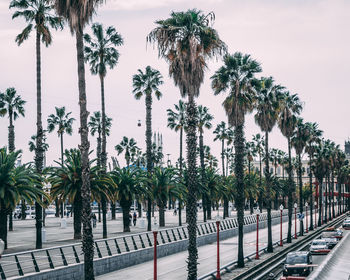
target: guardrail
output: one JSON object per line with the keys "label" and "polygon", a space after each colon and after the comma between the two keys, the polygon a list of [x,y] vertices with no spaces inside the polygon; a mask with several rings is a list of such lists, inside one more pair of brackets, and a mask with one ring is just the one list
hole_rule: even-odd
{"label": "guardrail", "polygon": [[[60,246],[43,249],[27,251],[16,253],[3,255],[0,261],[0,279],[4,280],[7,279],[26,275],[30,273],[37,273],[46,270],[53,269],[83,262],[83,254],[80,242],[68,245]],[[95,250],[94,259],[99,259],[120,254],[123,254],[141,249],[153,247],[153,236],[151,232],[142,232],[144,233],[134,234],[118,237],[94,240]],[[187,225],[184,226],[158,230],[157,245],[169,244],[178,241],[188,239]],[[197,236],[202,236],[214,233],[216,232],[216,225],[214,220],[209,222],[197,224]],[[220,231],[226,231],[238,227],[237,218],[229,218],[221,221],[220,226]],[[244,225],[247,225],[256,223],[256,215],[244,216]],[[267,213],[263,213],[259,215],[259,222],[267,221]],[[273,211],[271,214],[272,218],[276,218],[280,216],[280,211]],[[287,215],[288,211],[284,209],[283,216]]]}

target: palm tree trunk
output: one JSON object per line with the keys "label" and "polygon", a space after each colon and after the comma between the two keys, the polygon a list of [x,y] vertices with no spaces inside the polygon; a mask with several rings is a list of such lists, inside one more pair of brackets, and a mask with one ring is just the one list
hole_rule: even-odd
{"label": "palm tree trunk", "polygon": [[129,215],[130,213],[130,209],[131,203],[127,201],[121,201],[122,212],[123,216],[123,232],[130,232],[130,219]]}
{"label": "palm tree trunk", "polygon": [[243,237],[244,215],[244,154],[244,136],[243,125],[237,125],[235,128],[234,138],[235,154],[235,172],[237,183],[237,196],[235,200],[236,205],[237,209],[238,231],[238,258],[237,267],[244,267]]}
{"label": "palm tree trunk", "polygon": [[329,219],[328,220],[330,221],[332,216],[331,215],[331,196],[330,198],[331,190],[331,183],[330,174],[328,174],[328,179],[327,177],[328,185],[327,183],[328,187],[327,197],[328,203],[328,215]]}
{"label": "palm tree trunk", "polygon": [[179,218],[178,217],[179,226],[182,226],[182,201],[180,198],[178,202],[179,202],[178,212]]}
{"label": "palm tree trunk", "polygon": [[[60,133],[61,150],[61,164],[63,168],[64,160],[64,156],[63,141],[63,132]],[[64,210],[63,203],[62,201],[60,204],[60,213],[62,219],[64,215]]]}
{"label": "palm tree trunk", "polygon": [[322,192],[322,185],[323,179],[321,178],[317,178],[319,185],[319,197],[318,210],[319,214],[318,221],[318,226],[320,227],[322,223],[322,194],[323,190]]}
{"label": "palm tree trunk", "polygon": [[[41,55],[40,34],[37,30],[36,35],[36,63],[37,85],[37,118],[36,122],[37,128],[36,147],[35,152],[35,164],[37,173],[41,175],[42,174],[43,164],[44,150],[42,146],[43,136],[42,120],[41,99]],[[42,249],[42,208],[40,204],[36,200],[35,204],[36,234],[36,249]],[[38,199],[39,201],[43,198],[39,197]],[[40,184],[39,188],[43,187]]]}
{"label": "palm tree trunk", "polygon": [[[259,169],[260,167],[259,172],[259,187],[261,191],[262,185],[262,165],[261,152],[259,152]],[[263,198],[261,192],[259,192],[258,202],[260,210],[260,213],[262,213],[263,204],[262,202]]]}
{"label": "palm tree trunk", "polygon": [[[15,148],[15,139],[14,128],[12,118],[12,112],[10,115],[9,138],[8,137],[9,144],[9,153],[14,152]],[[13,231],[13,223],[12,210],[10,210],[9,213],[9,231]]]}
{"label": "palm tree trunk", "polygon": [[272,230],[271,209],[271,185],[269,165],[269,154],[268,137],[268,133],[266,130],[265,135],[265,168],[266,188],[267,212],[268,232],[268,239],[267,252],[273,252],[272,237]]}
{"label": "palm tree trunk", "polygon": [[159,206],[159,225],[160,227],[164,227],[165,225],[165,214],[164,205],[166,205],[166,201],[163,205],[163,202],[162,205]]}
{"label": "palm tree trunk", "polygon": [[106,200],[104,196],[102,196],[101,200],[102,216],[103,232],[103,238],[107,238],[107,204]]}
{"label": "palm tree trunk", "polygon": [[102,203],[98,202],[98,222],[101,222],[101,204]]}
{"label": "palm tree trunk", "polygon": [[5,206],[2,200],[0,200],[0,239],[2,239],[4,241],[5,245],[5,249],[7,249],[8,248],[7,243],[7,219],[8,211],[4,208]]}
{"label": "palm tree trunk", "polygon": [[26,204],[25,200],[22,200],[21,205],[21,220],[25,220],[26,218]]}
{"label": "palm tree trunk", "polygon": [[74,213],[73,219],[74,231],[74,239],[81,239],[81,230],[82,212],[82,199],[81,192],[82,191],[78,190],[75,197],[74,201],[74,205],[73,209]]}
{"label": "palm tree trunk", "polygon": [[110,203],[111,207],[111,218],[112,220],[116,220],[116,203],[111,201]]}
{"label": "palm tree trunk", "polygon": [[102,122],[102,143],[101,156],[100,154],[101,160],[101,164],[102,170],[106,170],[107,155],[106,150],[106,122],[105,103],[104,84],[104,77],[100,75],[101,95],[101,102]]}
{"label": "palm tree trunk", "polygon": [[89,148],[87,119],[89,114],[86,107],[87,103],[86,93],[85,76],[84,53],[83,34],[83,30],[79,29],[76,33],[77,62],[78,66],[79,94],[80,116],[80,130],[81,143],[79,147],[81,152],[82,182],[82,200],[83,210],[82,214],[83,228],[83,240],[84,264],[85,280],[94,280],[94,275],[93,263],[94,247],[91,220],[92,216],[91,207],[91,191],[89,173],[90,173],[89,160]]}
{"label": "palm tree trunk", "polygon": [[[151,93],[147,93],[145,98],[146,108],[146,164],[148,176],[150,179],[153,170],[152,155],[152,110],[152,98]],[[151,219],[152,201],[150,197],[148,197],[147,210],[147,223],[148,221],[147,230],[151,232]],[[151,185],[149,185],[150,190],[151,189]]]}
{"label": "palm tree trunk", "polygon": [[331,199],[332,207],[332,216],[334,220],[335,215],[334,200],[334,174],[332,170],[332,180],[331,178],[332,182],[331,180],[332,189],[331,194],[332,192],[332,201]]}
{"label": "palm tree trunk", "polygon": [[197,122],[196,115],[197,113],[196,106],[193,95],[189,93],[188,97],[187,112],[187,153],[188,191],[187,200],[186,215],[188,226],[187,225],[189,238],[188,249],[188,257],[187,262],[188,280],[193,280],[197,279],[197,265],[198,253],[196,240],[197,230],[197,205],[196,201],[197,187],[198,186],[197,179],[196,154],[197,140],[196,134]]}
{"label": "palm tree trunk", "polygon": [[[221,154],[222,164],[222,173],[224,180],[225,178],[225,163],[224,146],[224,140],[222,140],[222,150]],[[227,198],[225,196],[224,198],[224,205],[223,218],[226,219],[224,218],[228,217],[228,207],[229,203]]]}
{"label": "palm tree trunk", "polygon": [[[302,187],[302,166],[301,159],[301,155],[299,152],[298,157],[298,167],[299,185],[299,210],[302,215],[303,212],[303,204]],[[303,236],[304,229],[303,220],[304,219],[300,219],[300,235]]]}
{"label": "palm tree trunk", "polygon": [[[205,172],[204,153],[204,148],[203,133],[204,132],[200,131],[199,140],[200,162],[201,168],[201,176],[203,188],[207,186],[206,174]],[[207,210],[206,212],[208,196],[205,192],[203,195],[202,207],[203,205],[203,217],[205,223],[207,220]]]}
{"label": "palm tree trunk", "polygon": [[292,236],[291,232],[292,226],[293,204],[293,199],[294,183],[292,177],[292,169],[293,171],[292,165],[291,148],[291,144],[290,137],[287,137],[288,145],[288,165],[287,169],[288,177],[288,193],[287,198],[288,196],[288,228],[287,239],[287,243],[291,243],[292,241]]}
{"label": "palm tree trunk", "polygon": [[[310,223],[309,230],[313,230],[314,229],[313,222],[313,192],[312,175],[312,158],[310,153],[309,156],[309,180],[310,194],[310,203],[309,201],[310,207]],[[315,210],[316,212],[316,209]]]}

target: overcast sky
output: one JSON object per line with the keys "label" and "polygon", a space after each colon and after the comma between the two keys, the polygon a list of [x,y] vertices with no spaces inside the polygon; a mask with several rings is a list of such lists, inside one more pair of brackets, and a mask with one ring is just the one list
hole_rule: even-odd
{"label": "overcast sky", "polygon": [[[306,121],[317,122],[324,132],[324,136],[343,146],[345,141],[350,135],[349,114],[350,94],[350,38],[349,34],[350,20],[350,1],[346,0],[200,0],[187,1],[175,0],[107,0],[105,5],[98,10],[93,22],[100,22],[106,26],[113,25],[123,37],[125,42],[124,46],[118,48],[121,55],[119,62],[115,69],[109,71],[105,82],[106,108],[107,113],[113,120],[111,135],[108,139],[107,148],[109,157],[117,154],[113,147],[120,142],[123,136],[134,137],[140,147],[145,148],[145,108],[144,99],[135,100],[132,94],[132,76],[139,68],[143,69],[148,65],[158,69],[164,77],[165,82],[161,89],[163,96],[160,101],[154,100],[153,107],[153,129],[163,134],[164,154],[170,154],[173,162],[178,157],[179,135],[167,128],[166,109],[171,108],[180,98],[179,91],[169,78],[167,64],[158,58],[157,53],[152,47],[146,45],[146,36],[155,27],[154,20],[167,18],[171,11],[181,11],[196,7],[206,13],[212,11],[216,14],[216,20],[214,26],[228,46],[230,54],[238,51],[250,54],[262,64],[263,76],[272,76],[292,93],[297,93],[304,104],[302,116]],[[0,91],[13,86],[26,102],[26,117],[15,121],[16,149],[23,149],[23,162],[31,161],[34,157],[28,150],[28,142],[31,135],[35,134],[36,108],[35,33],[19,48],[14,41],[15,37],[26,26],[22,19],[11,20],[12,11],[8,10],[9,0],[0,0]],[[53,44],[48,48],[42,47],[42,86],[43,122],[45,128],[47,116],[54,112],[54,106],[65,106],[78,121],[79,118],[76,55],[75,41],[66,27],[63,31],[53,33]],[[210,77],[222,64],[221,59],[208,63],[209,68],[206,73],[198,103],[209,107],[210,111],[215,117],[214,126],[223,120],[228,121],[221,105],[225,95],[214,96],[210,86]],[[86,70],[88,109],[91,113],[100,109],[100,90],[98,77],[92,75]],[[49,165],[60,157],[59,140],[55,132],[48,136],[49,149],[47,156]],[[276,127],[270,138],[270,146],[286,150],[286,141]],[[65,148],[77,147],[79,141],[78,122],[76,120],[72,136],[64,135]],[[251,116],[247,116],[245,135],[249,141],[253,134],[261,132]],[[212,131],[205,131],[205,144],[210,145],[215,155],[219,157],[221,144],[213,141]],[[0,121],[0,146],[7,145],[7,133],[8,119],[3,117]],[[91,150],[96,148],[96,140],[90,136]],[[142,126],[138,127],[137,122],[140,118]],[[124,158],[120,156],[120,162],[124,164]],[[88,25],[85,32],[91,32]]]}

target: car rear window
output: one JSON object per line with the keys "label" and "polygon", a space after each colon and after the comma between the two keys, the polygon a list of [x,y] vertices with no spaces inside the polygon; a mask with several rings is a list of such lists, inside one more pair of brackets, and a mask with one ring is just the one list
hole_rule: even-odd
{"label": "car rear window", "polygon": [[289,264],[294,264],[307,263],[307,255],[290,255],[288,256],[287,254],[286,263]]}

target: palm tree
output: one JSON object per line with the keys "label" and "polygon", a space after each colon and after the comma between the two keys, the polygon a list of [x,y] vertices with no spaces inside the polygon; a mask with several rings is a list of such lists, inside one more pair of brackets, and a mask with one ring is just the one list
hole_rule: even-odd
{"label": "palm tree", "polygon": [[[185,103],[181,100],[180,99],[178,104],[174,104],[175,110],[174,112],[172,109],[167,109],[168,122],[167,126],[174,130],[175,132],[180,131],[180,143],[179,164],[180,175],[181,177],[183,166],[183,158],[182,154],[183,148],[183,132],[186,131],[186,103]],[[183,225],[182,224],[182,213],[181,209],[182,207],[182,202],[183,201],[179,200],[179,211],[178,215],[179,219],[179,226]]]}
{"label": "palm tree", "polygon": [[[37,99],[36,97],[37,116],[36,120],[37,132],[35,156],[35,163],[38,174],[42,174],[44,157],[43,159],[44,151],[42,145],[43,139],[43,135],[41,101],[41,41],[48,47],[52,42],[52,36],[50,31],[50,27],[56,30],[64,28],[61,18],[57,16],[53,13],[53,6],[49,0],[12,0],[9,7],[17,9],[13,14],[12,19],[19,17],[23,17],[28,24],[18,36],[17,34],[16,41],[18,45],[20,45],[29,38],[30,34],[34,28],[36,32],[36,75]],[[39,203],[36,203],[35,207],[36,217],[36,248],[38,249],[42,248],[42,239],[41,235],[42,221],[42,210]]]}
{"label": "palm tree", "polygon": [[[198,125],[199,137],[199,153],[200,157],[201,175],[202,185],[205,186],[207,185],[205,175],[204,149],[204,142],[203,138],[204,128],[209,129],[211,129],[212,125],[211,121],[213,120],[213,116],[209,113],[209,109],[205,106],[199,105],[197,109],[198,110],[197,114],[198,120],[197,127]],[[207,218],[207,214],[208,210],[207,209],[211,207],[211,202],[210,204],[209,198],[206,193],[203,196],[202,202],[203,206],[204,222],[206,222]]]}
{"label": "palm tree", "polygon": [[[264,149],[265,143],[264,136],[263,136],[259,133],[255,135],[254,134],[252,139],[255,145],[257,154],[258,154],[259,158],[259,188],[261,191],[262,187],[262,160],[264,153]],[[262,194],[259,194],[258,197],[258,201],[260,212],[261,214],[263,205],[262,202],[263,202],[263,198]]]}
{"label": "palm tree", "polygon": [[100,157],[102,172],[106,172],[107,153],[106,152],[107,119],[105,111],[105,95],[104,82],[107,72],[107,68],[113,69],[117,64],[119,57],[119,52],[114,48],[117,46],[121,46],[123,43],[123,39],[113,26],[109,26],[104,31],[102,24],[96,23],[92,25],[93,38],[88,34],[84,34],[84,39],[87,46],[85,46],[85,59],[90,65],[90,70],[93,75],[98,75],[100,79],[101,93],[102,130],[102,147]]}
{"label": "palm tree", "polygon": [[194,9],[183,12],[172,12],[169,18],[156,21],[157,27],[153,29],[147,37],[147,42],[156,43],[158,47],[159,56],[165,59],[169,64],[169,74],[174,79],[175,85],[179,87],[181,96],[188,97],[187,110],[187,165],[189,177],[188,182],[187,213],[187,218],[189,235],[188,258],[188,280],[197,279],[197,265],[198,253],[196,243],[197,210],[196,203],[197,184],[196,167],[196,148],[197,144],[196,135],[196,106],[194,98],[199,95],[200,87],[204,79],[204,71],[206,67],[206,61],[212,57],[220,55],[226,48],[225,44],[221,41],[216,30],[211,27],[214,21],[214,14],[210,12],[207,16],[200,11]]}
{"label": "palm tree", "polygon": [[174,130],[175,132],[180,131],[180,163],[179,168],[181,172],[182,170],[183,159],[182,155],[183,145],[183,131],[185,130],[186,120],[186,103],[185,103],[181,100],[180,99],[178,104],[174,104],[175,110],[174,112],[172,109],[167,109],[168,122],[167,126]]}
{"label": "palm tree", "polygon": [[287,91],[285,91],[282,96],[281,107],[280,113],[278,121],[278,125],[280,129],[283,136],[287,138],[288,146],[288,164],[287,168],[288,178],[288,223],[287,242],[290,243],[292,242],[291,228],[292,226],[293,202],[293,193],[295,189],[293,178],[293,172],[291,152],[291,138],[295,129],[297,117],[301,112],[302,108],[301,102],[297,94],[291,94]]}
{"label": "palm tree", "polygon": [[243,238],[244,212],[244,167],[245,145],[244,127],[245,119],[245,115],[253,110],[256,97],[256,93],[254,87],[254,83],[256,83],[255,74],[262,71],[260,64],[248,55],[237,52],[232,55],[226,55],[224,58],[224,66],[220,67],[215,73],[212,78],[212,86],[215,95],[228,91],[228,95],[223,102],[223,106],[228,117],[229,125],[234,127],[235,166],[236,188],[237,192],[235,198],[238,222],[238,267],[244,267]]}
{"label": "palm tree", "polygon": [[[138,100],[143,96],[145,96],[146,114],[146,159],[147,163],[146,166],[149,178],[151,178],[152,170],[153,170],[152,153],[152,95],[153,91],[158,101],[162,95],[158,87],[163,84],[162,76],[159,71],[149,66],[147,66],[144,73],[141,69],[138,69],[138,74],[133,75],[133,91],[134,97]],[[151,229],[151,200],[149,197],[148,202],[147,213],[148,227],[148,231],[152,230]]]}
{"label": "palm tree", "polygon": [[14,88],[8,88],[4,93],[0,93],[0,105],[1,115],[4,116],[7,114],[9,119],[8,136],[8,146],[9,152],[13,152],[15,149],[15,139],[14,126],[13,122],[20,116],[25,116],[25,111],[24,106],[26,102],[22,99],[20,95],[19,96]]}
{"label": "palm tree", "polygon": [[[90,128],[91,135],[94,136],[96,132],[98,134],[97,141],[97,166],[101,169],[102,156],[101,151],[101,146],[102,138],[101,140],[102,126],[102,122],[101,113],[98,111],[91,116],[88,125]],[[107,211],[106,202],[103,198],[101,202],[102,203],[103,221],[103,238],[107,238]],[[105,123],[104,128],[105,132],[105,136],[109,136],[111,125],[111,123],[112,119],[106,116],[105,117]],[[112,220],[115,220],[115,208],[113,203],[111,203],[112,216]],[[101,207],[100,203],[98,204],[99,210],[98,214],[99,216],[99,223],[101,220],[101,213],[100,211]],[[106,172],[101,172],[104,173]]]}
{"label": "palm tree", "polygon": [[119,144],[115,146],[115,150],[118,152],[118,156],[119,155],[124,152],[124,154],[126,162],[126,166],[129,167],[133,152],[134,153],[136,153],[137,149],[138,149],[137,144],[134,138],[130,138],[130,140],[128,137],[124,136],[122,140]]}
{"label": "palm tree", "polygon": [[76,35],[77,62],[78,68],[78,84],[79,94],[80,116],[80,134],[81,142],[80,146],[82,166],[82,197],[83,213],[82,217],[83,223],[83,239],[84,265],[85,280],[93,280],[94,278],[93,260],[94,250],[93,237],[91,223],[92,214],[91,211],[91,191],[89,179],[89,147],[90,145],[88,139],[88,117],[86,91],[85,77],[84,54],[83,31],[85,26],[89,23],[97,8],[97,6],[104,1],[98,0],[79,0],[75,1],[53,0],[58,15],[67,20],[71,33]]}
{"label": "palm tree", "polygon": [[275,85],[272,77],[266,78],[262,77],[257,87],[259,92],[257,98],[257,104],[256,106],[257,112],[255,116],[255,120],[263,132],[265,132],[265,167],[266,189],[267,208],[268,226],[268,241],[267,252],[273,252],[272,237],[271,209],[271,176],[269,168],[269,157],[268,136],[269,132],[271,132],[278,118],[279,114],[281,100],[281,90],[284,88],[279,85]]}
{"label": "palm tree", "polygon": [[[296,128],[293,135],[291,139],[291,143],[295,150],[297,158],[298,163],[298,167],[297,171],[298,175],[299,191],[299,209],[300,213],[303,213],[303,203],[302,184],[303,186],[302,177],[302,170],[301,155],[303,152],[305,147],[306,147],[308,139],[308,130],[304,123],[302,118],[297,118]],[[303,235],[304,230],[303,221],[301,218],[300,223],[300,235]]]}
{"label": "palm tree", "polygon": [[[47,122],[48,122],[48,132],[50,133],[56,129],[57,126],[57,133],[59,138],[60,136],[61,148],[61,164],[63,165],[64,160],[63,155],[64,157],[63,138],[63,134],[66,133],[71,136],[73,131],[72,126],[73,122],[75,119],[70,117],[71,112],[67,113],[66,114],[66,109],[64,106],[60,108],[56,107],[55,108],[56,114],[53,114],[49,115]],[[64,211],[63,206],[63,201],[60,206],[58,205],[56,200],[56,217],[60,216],[59,215],[59,208],[61,211],[61,218],[63,218]]]}
{"label": "palm tree", "polygon": [[149,195],[147,190],[144,186],[148,183],[145,177],[141,174],[139,169],[133,168],[117,168],[110,172],[110,175],[114,183],[115,189],[114,191],[116,198],[119,202],[123,212],[123,232],[130,232],[130,221],[129,216],[130,212],[130,208],[135,198],[145,193],[147,197]]}
{"label": "palm tree", "polygon": [[[48,169],[49,177],[48,179],[51,184],[51,198],[59,198],[59,201],[63,201],[68,200],[73,206],[73,211],[74,239],[81,239],[81,226],[82,204],[82,195],[81,191],[82,181],[81,155],[79,149],[72,149],[68,150],[65,150],[65,158],[63,166],[61,162],[59,167],[53,167]],[[100,201],[102,197],[108,198],[109,194],[109,189],[108,187],[111,183],[105,175],[101,176],[98,175],[99,168],[95,166],[91,168],[89,177],[92,191],[92,195],[96,200]],[[93,165],[91,161],[89,165]]]}
{"label": "palm tree", "polygon": [[[0,93],[0,116],[4,116],[7,114],[9,119],[8,136],[8,146],[9,152],[13,152],[15,149],[15,138],[14,127],[13,123],[20,115],[24,117],[24,106],[26,102],[22,99],[20,95],[17,95],[15,88],[8,88],[4,93]],[[12,211],[9,214],[9,231],[13,231]]]}
{"label": "palm tree", "polygon": [[[90,131],[91,135],[94,136],[97,134],[97,146],[96,150],[97,166],[100,166],[101,158],[101,149],[102,137],[101,139],[102,131],[102,123],[101,112],[99,111],[95,111],[91,117],[90,115],[90,120],[88,124]],[[112,124],[112,119],[107,116],[105,118],[106,123],[105,126],[105,130],[106,136],[110,136],[110,131]]]}
{"label": "palm tree", "polygon": [[6,148],[1,148],[0,151],[0,223],[0,237],[5,243],[5,249],[7,249],[7,215],[14,209],[21,199],[26,201],[28,204],[32,204],[33,202],[38,200],[40,195],[44,193],[34,185],[38,183],[38,179],[33,170],[27,165],[22,165],[18,167],[15,167],[16,163],[20,156],[21,151],[17,151],[9,153],[8,154]]}
{"label": "palm tree", "polygon": [[[316,123],[306,122],[305,124],[305,128],[306,128],[308,132],[308,136],[307,145],[305,149],[309,156],[309,177],[310,193],[312,194],[313,192],[312,188],[313,184],[312,163],[313,157],[316,151],[316,144],[317,144],[321,141],[320,137],[322,136],[322,130],[318,129],[318,124]],[[311,194],[309,204],[310,206],[310,225],[309,229],[313,231],[313,200]]]}
{"label": "palm tree", "polygon": [[165,224],[165,208],[171,192],[171,188],[175,185],[174,175],[174,170],[171,168],[164,168],[156,167],[152,175],[152,182],[151,180],[152,186],[153,198],[159,208],[159,226],[164,228]]}
{"label": "palm tree", "polygon": [[[231,130],[230,128],[226,127],[226,124],[223,120],[222,122],[218,124],[216,128],[213,132],[213,133],[217,135],[215,136],[214,141],[218,140],[221,141],[221,151],[222,171],[222,175],[224,179],[225,177],[225,140],[227,141],[227,145],[229,145],[229,142],[232,142],[232,138],[229,136],[232,135]],[[223,216],[224,218],[228,217],[228,209],[229,203],[226,199],[226,197],[224,197],[224,212]]]}

